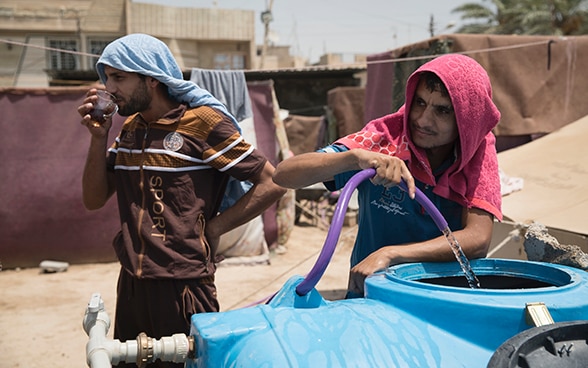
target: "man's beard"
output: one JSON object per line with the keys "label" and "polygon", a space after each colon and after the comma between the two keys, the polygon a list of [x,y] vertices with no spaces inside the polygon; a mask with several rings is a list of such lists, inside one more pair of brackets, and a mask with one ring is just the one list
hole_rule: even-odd
{"label": "man's beard", "polygon": [[122,116],[129,116],[133,114],[147,110],[149,108],[151,101],[151,96],[149,95],[147,87],[145,81],[143,81],[140,84],[131,95],[127,103],[123,106],[119,106],[119,109],[118,113]]}

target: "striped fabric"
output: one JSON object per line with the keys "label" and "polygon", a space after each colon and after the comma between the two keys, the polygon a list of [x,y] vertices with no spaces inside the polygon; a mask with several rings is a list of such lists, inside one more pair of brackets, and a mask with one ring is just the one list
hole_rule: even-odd
{"label": "striped fabric", "polygon": [[[217,144],[201,151],[193,151],[183,147],[177,152],[165,148],[163,141],[159,142],[154,140],[149,147],[144,147],[138,141],[125,143],[121,144],[121,137],[127,137],[131,136],[137,139],[145,135],[146,124],[137,115],[124,125],[121,136],[117,137],[115,142],[108,152],[117,156],[114,170],[138,170],[142,167],[148,170],[168,172],[175,172],[199,170],[214,168],[219,171],[224,172],[237,164],[253,152],[254,147],[245,142],[242,136],[237,132]],[[187,140],[206,140],[216,126],[224,117],[211,108],[207,107],[202,107],[188,110],[178,123],[163,119],[160,124],[151,125],[149,134],[155,137],[168,135],[175,132]],[[204,115],[197,116],[195,110]],[[131,147],[126,147],[131,143]]]}
{"label": "striped fabric", "polygon": [[182,105],[157,121],[148,124],[138,115],[129,117],[124,124],[118,137],[109,150],[108,163],[110,170],[114,169],[122,228],[122,235],[116,238],[114,245],[123,267],[138,277],[157,278],[195,279],[212,275],[215,267],[209,258],[210,254],[206,240],[201,234],[207,222],[218,213],[230,177],[245,181],[257,176],[267,160],[243,139],[232,122],[221,112],[207,106],[192,108]]}

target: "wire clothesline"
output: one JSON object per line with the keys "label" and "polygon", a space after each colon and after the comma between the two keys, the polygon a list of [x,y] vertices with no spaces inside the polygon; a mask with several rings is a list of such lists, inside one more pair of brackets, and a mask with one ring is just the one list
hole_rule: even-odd
{"label": "wire clothesline", "polygon": [[[471,54],[482,53],[495,52],[514,49],[530,47],[541,45],[547,45],[554,42],[553,40],[543,40],[539,41],[526,43],[504,46],[472,50],[451,52],[454,54],[470,55]],[[369,64],[376,64],[394,62],[413,61],[417,60],[430,59],[439,55],[434,54],[432,55],[428,55],[411,57],[393,58],[389,59],[377,60],[366,62]]]}
{"label": "wire clothesline", "polygon": [[[502,51],[523,48],[532,47],[540,45],[549,45],[554,42],[553,38],[548,40],[544,40],[504,46],[486,48],[482,49],[462,51],[453,52],[453,53],[467,55],[481,53],[497,52]],[[1,43],[11,44],[17,46],[30,47],[47,50],[83,56],[96,57],[100,57],[100,55],[56,48],[30,44],[6,39],[0,39]],[[362,63],[348,64],[351,65],[363,65],[402,62],[430,59],[439,55],[436,54],[429,55],[397,58],[387,58],[379,60],[373,60]],[[315,69],[317,66],[307,66],[309,67],[291,68],[280,68],[279,70],[290,70],[303,71],[307,69]],[[248,69],[241,71],[255,72],[264,72],[273,71],[270,69]],[[559,40],[566,40],[566,38],[557,36]],[[274,69],[274,71],[279,69]]]}
{"label": "wire clothesline", "polygon": [[101,56],[98,54],[85,53],[83,52],[69,50],[50,47],[44,46],[25,43],[11,40],[4,39],[0,39],[0,42],[13,45],[27,47],[36,48],[45,50],[50,51],[54,51],[82,56],[99,57]]}

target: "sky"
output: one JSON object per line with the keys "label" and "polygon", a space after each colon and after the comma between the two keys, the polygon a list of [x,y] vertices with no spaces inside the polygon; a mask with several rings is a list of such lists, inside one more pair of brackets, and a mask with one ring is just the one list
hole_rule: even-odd
{"label": "sky", "polygon": [[[316,0],[273,0],[272,10],[273,20],[270,24],[270,37],[274,44],[281,46],[290,45],[290,54],[306,58],[312,63],[317,62],[320,56],[326,53],[342,53],[345,61],[350,59],[352,54],[375,54],[430,38],[429,25],[432,14],[434,22],[435,35],[447,34],[458,29],[462,22],[458,13],[452,13],[453,9],[465,3],[483,3],[484,0]],[[256,44],[262,44],[264,37],[264,26],[261,20],[261,12],[268,9],[272,0],[132,0],[136,2],[149,3],[170,6],[202,8],[241,9],[255,11]]]}

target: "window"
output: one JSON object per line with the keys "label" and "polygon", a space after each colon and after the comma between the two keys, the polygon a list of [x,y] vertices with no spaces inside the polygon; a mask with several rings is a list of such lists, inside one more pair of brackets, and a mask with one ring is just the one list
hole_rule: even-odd
{"label": "window", "polygon": [[[108,44],[113,40],[97,39],[89,39],[88,41],[89,53],[95,55],[100,55],[106,46]],[[90,57],[89,64],[90,68],[93,68],[98,60],[98,57]]]}
{"label": "window", "polygon": [[215,54],[214,59],[214,69],[221,70],[231,70],[229,69],[241,70],[245,68],[245,55],[241,53],[218,53],[220,54]]}
{"label": "window", "polygon": [[[79,65],[78,56],[74,54],[65,52],[61,52],[57,50],[49,50],[49,63],[50,61],[49,69],[54,70],[76,70],[78,65]],[[76,40],[71,40],[63,39],[61,40],[55,39],[48,41],[50,49],[55,49],[71,51],[78,51],[78,46]]]}
{"label": "window", "polygon": [[245,69],[245,55],[239,55],[235,54],[233,55],[232,56],[232,63],[233,69],[237,69],[240,70]]}

